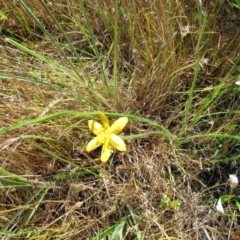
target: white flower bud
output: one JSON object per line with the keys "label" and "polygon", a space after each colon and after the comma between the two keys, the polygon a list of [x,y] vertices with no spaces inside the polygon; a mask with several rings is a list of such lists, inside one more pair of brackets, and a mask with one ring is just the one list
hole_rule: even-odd
{"label": "white flower bud", "polygon": [[235,83],[236,85],[240,86],[240,81],[236,81]]}
{"label": "white flower bud", "polygon": [[238,183],[238,177],[234,174],[230,174],[229,177],[228,181],[231,189],[233,189],[237,187]]}
{"label": "white flower bud", "polygon": [[224,214],[224,211],[221,199],[221,197],[220,197],[217,202],[216,206],[216,210],[219,211],[219,212]]}

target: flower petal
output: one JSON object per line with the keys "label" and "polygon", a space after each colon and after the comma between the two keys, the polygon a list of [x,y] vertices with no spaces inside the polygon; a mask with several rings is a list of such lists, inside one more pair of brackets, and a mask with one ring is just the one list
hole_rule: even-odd
{"label": "flower petal", "polygon": [[101,157],[101,161],[104,163],[108,160],[111,154],[111,151],[112,149],[110,145],[105,143],[106,144],[103,144],[102,148]]}
{"label": "flower petal", "polygon": [[224,211],[221,199],[221,197],[220,197],[217,202],[216,206],[216,210],[219,211],[219,212],[224,214]]}
{"label": "flower petal", "polygon": [[120,133],[127,123],[128,122],[128,118],[126,117],[122,117],[118,119],[111,125],[111,126],[108,130],[107,128],[107,132],[110,133],[116,134]]}
{"label": "flower petal", "polygon": [[95,135],[99,135],[103,129],[103,126],[99,123],[94,120],[89,120],[88,123],[89,128]]}
{"label": "flower petal", "polygon": [[114,134],[111,134],[110,137],[110,141],[111,145],[117,149],[117,150],[122,151],[126,151],[127,149],[125,144],[123,140],[118,136]]}
{"label": "flower petal", "polygon": [[110,127],[109,124],[108,118],[105,116],[105,114],[99,111],[98,113],[100,117],[104,128],[107,129]]}
{"label": "flower petal", "polygon": [[91,140],[90,141],[87,145],[86,147],[86,151],[89,152],[95,149],[101,145],[102,144],[99,138],[97,137],[96,137]]}

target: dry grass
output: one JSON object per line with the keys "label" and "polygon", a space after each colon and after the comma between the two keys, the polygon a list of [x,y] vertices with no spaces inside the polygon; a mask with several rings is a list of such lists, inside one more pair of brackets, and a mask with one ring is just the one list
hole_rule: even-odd
{"label": "dry grass", "polygon": [[[128,149],[126,153],[115,152],[107,164],[101,164],[99,148],[89,154],[85,151],[86,144],[91,137],[87,125],[89,117],[75,114],[49,118],[45,121],[35,122],[0,134],[0,167],[16,175],[7,177],[1,172],[1,184],[0,224],[2,239],[167,239],[239,239],[239,211],[236,205],[237,200],[226,202],[227,217],[214,210],[214,201],[221,196],[230,192],[226,183],[229,173],[238,173],[238,162],[234,168],[230,168],[230,163],[239,158],[239,89],[234,83],[239,72],[239,21],[239,11],[233,8],[229,2],[212,1],[203,5],[203,13],[198,1],[124,1],[119,2],[118,46],[118,87],[116,96],[111,95],[112,83],[114,76],[114,28],[115,14],[113,1],[83,1],[91,28],[90,32],[79,1],[58,1],[48,5],[81,57],[83,65],[79,61],[59,29],[39,1],[25,1],[79,71],[79,79],[54,45],[19,3],[2,0],[0,6],[12,26],[0,21],[1,39],[0,58],[1,62],[0,111],[0,129],[17,123],[67,111],[88,112],[97,111],[116,112],[134,116],[124,131],[125,136],[154,131],[154,126],[138,120],[140,116],[160,124],[172,133],[172,137],[156,134],[127,140]],[[5,41],[5,36],[15,39],[24,45],[61,65],[65,70],[59,70]],[[7,184],[2,179],[6,179],[20,182],[22,186]],[[92,36],[101,56],[97,58],[92,42]],[[197,77],[192,99],[189,97],[195,76]],[[27,178],[27,186],[22,182],[18,177]],[[206,16],[203,34],[199,34]],[[186,106],[191,103],[189,111],[186,116]],[[103,83],[105,73],[108,86]],[[104,75],[100,64],[104,64]]]}

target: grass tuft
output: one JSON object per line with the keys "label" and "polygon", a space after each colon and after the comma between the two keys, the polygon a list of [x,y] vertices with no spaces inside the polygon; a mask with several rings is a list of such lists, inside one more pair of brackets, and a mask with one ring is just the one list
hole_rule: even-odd
{"label": "grass tuft", "polygon": [[[0,81],[0,234],[2,239],[166,239],[239,239],[239,186],[231,190],[229,184],[229,174],[239,176],[239,128],[240,118],[239,97],[240,89],[238,84],[240,65],[240,41],[238,1],[156,1],[64,0],[48,2],[23,0],[13,1],[2,0],[0,4],[0,58],[1,62]],[[129,121],[121,136],[127,144],[127,152],[114,151],[106,164],[100,161],[101,147],[89,153],[85,149],[92,136],[87,124],[90,119],[100,122],[98,111],[105,113],[111,123],[120,117],[127,116]],[[214,204],[222,200],[224,213],[219,212]]]}

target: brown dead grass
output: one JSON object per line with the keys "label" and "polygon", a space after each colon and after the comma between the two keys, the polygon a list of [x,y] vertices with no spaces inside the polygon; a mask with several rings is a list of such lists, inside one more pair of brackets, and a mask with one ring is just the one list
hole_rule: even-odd
{"label": "brown dead grass", "polygon": [[[0,208],[0,227],[4,226],[19,208],[31,208],[24,204],[38,188],[38,182],[51,182],[51,187],[30,222],[26,226],[21,226],[23,215],[16,219],[9,229],[14,232],[35,230],[36,234],[30,239],[90,239],[121,220],[125,220],[128,226],[124,230],[124,239],[137,239],[135,223],[129,209],[140,218],[139,226],[144,239],[238,239],[238,217],[234,217],[235,209],[231,203],[228,207],[233,217],[225,217],[213,209],[213,197],[218,197],[229,189],[224,184],[227,179],[228,164],[214,165],[210,162],[215,150],[212,139],[202,139],[181,144],[175,144],[182,140],[171,141],[160,136],[149,137],[128,141],[128,153],[115,153],[109,163],[101,166],[99,158],[99,149],[88,155],[83,147],[90,138],[85,119],[73,117],[50,120],[41,124],[30,125],[2,135],[0,139],[0,166],[15,174],[29,178],[32,182],[32,188],[20,188],[14,187],[0,190],[1,201]],[[137,114],[157,121],[178,136],[184,114],[184,110],[196,64],[195,53],[199,30],[198,5],[197,1],[187,1],[170,6],[165,1],[156,1],[150,5],[148,1],[122,1],[121,6],[125,12],[119,18],[119,78],[122,84],[119,88],[119,103],[111,109],[106,107],[100,110],[125,112],[132,111]],[[10,27],[2,26],[1,42],[5,44],[1,49],[0,59],[3,63],[1,71],[12,74],[12,79],[1,79],[0,108],[0,127],[4,127],[21,121],[64,110],[84,111],[97,109],[86,109],[79,99],[87,93],[87,88],[67,81],[59,81],[55,75],[47,74],[43,79],[69,90],[59,91],[55,89],[19,80],[18,76],[29,76],[29,69],[46,72],[45,66],[5,43],[3,39],[5,35],[17,38],[32,48],[64,64],[60,56],[28,15],[23,13],[18,4],[3,0],[2,5],[8,18],[14,20],[14,26]],[[216,86],[226,75],[239,52],[239,13],[231,8],[230,4],[213,1],[204,4],[204,11],[209,15],[209,19],[201,50],[203,61],[197,84],[200,91],[195,100],[192,115],[196,114],[204,98],[209,93],[202,89]],[[91,20],[91,26],[107,65],[108,75],[112,75],[112,57],[106,54],[113,40],[114,16],[112,1],[100,1],[102,12],[96,10],[96,6],[86,0],[85,5]],[[226,91],[222,99],[210,106],[210,118],[214,118],[214,124],[210,126],[203,119],[188,130],[188,135],[222,130],[234,123],[239,123],[239,114],[219,114],[227,104],[227,109],[238,111],[236,92]],[[85,23],[82,14],[74,15],[71,11],[77,6],[75,1],[58,1],[49,7],[64,27],[77,48],[91,51],[83,34],[75,29]],[[58,30],[38,1],[25,1],[35,11],[48,30],[65,46]],[[151,130],[150,126],[131,121],[125,131],[126,135],[134,134],[142,131]],[[94,65],[95,60],[85,56],[87,66],[95,80],[100,77],[99,69]],[[62,179],[59,174],[80,173],[84,168],[93,172]],[[165,195],[171,200],[162,209],[159,205]],[[175,208],[169,203],[179,199],[181,206]],[[59,102],[48,110],[48,104],[59,98]],[[53,138],[50,140],[33,138],[28,135]],[[69,57],[73,53],[66,47]],[[189,31],[184,36],[184,31],[189,27]],[[12,239],[5,235],[2,239]],[[72,2],[72,9],[67,6]],[[78,99],[70,91],[78,95]],[[232,120],[226,121],[226,116]],[[229,77],[228,82],[234,81]]]}

